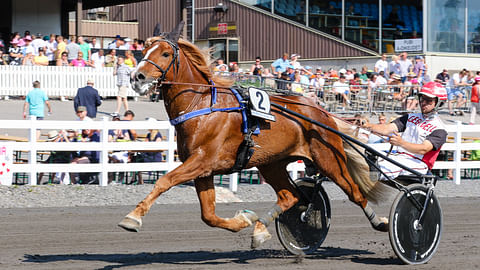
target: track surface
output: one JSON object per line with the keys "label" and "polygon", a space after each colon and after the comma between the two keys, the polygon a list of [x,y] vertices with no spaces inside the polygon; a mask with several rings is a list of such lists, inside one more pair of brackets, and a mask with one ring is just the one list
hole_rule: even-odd
{"label": "track surface", "polygon": [[[360,209],[349,202],[332,201],[332,222],[329,235],[318,253],[301,258],[289,255],[283,249],[276,238],[274,226],[269,228],[274,237],[258,250],[253,251],[249,249],[251,228],[235,233],[209,227],[202,223],[199,214],[199,206],[190,204],[176,205],[155,205],[144,220],[144,225],[140,233],[130,233],[122,230],[116,226],[117,222],[131,210],[133,206],[9,209],[0,209],[0,246],[0,269],[229,269],[383,269],[480,269],[480,214],[477,198],[440,198],[444,215],[444,229],[440,246],[437,252],[428,264],[412,267],[402,265],[393,252],[387,234],[373,231]],[[232,216],[237,209],[247,208],[262,213],[272,205],[271,203],[236,203],[232,204],[219,204],[217,211],[220,216]],[[385,215],[389,206],[381,205],[378,212]]]}

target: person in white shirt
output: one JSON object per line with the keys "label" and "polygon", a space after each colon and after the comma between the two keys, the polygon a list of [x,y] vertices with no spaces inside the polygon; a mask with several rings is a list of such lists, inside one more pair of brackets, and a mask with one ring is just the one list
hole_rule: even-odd
{"label": "person in white shirt", "polygon": [[92,63],[95,68],[103,68],[105,65],[105,60],[104,51],[105,50],[101,49],[100,50],[92,54],[91,59]]}
{"label": "person in white shirt", "polygon": [[380,71],[376,79],[375,84],[378,86],[382,86],[387,84],[387,78],[386,80],[385,75],[383,71]]}
{"label": "person in white shirt", "polygon": [[387,57],[386,54],[382,54],[380,59],[376,62],[374,69],[375,72],[380,73],[380,71],[383,71],[385,75],[386,73],[387,75],[388,67],[388,62],[386,61]]}
{"label": "person in white shirt", "polygon": [[46,49],[45,53],[49,61],[49,65],[53,66],[56,64],[55,57],[55,52],[57,49],[57,43],[55,39],[55,35],[53,34],[49,35],[51,36],[45,36],[44,38],[46,41]]}
{"label": "person in white shirt", "polygon": [[32,46],[34,50],[33,53],[36,57],[37,56],[39,55],[38,49],[41,47],[46,47],[46,42],[42,39],[42,35],[39,33],[37,33],[37,35],[33,41],[31,42],[31,46]]}
{"label": "person in white shirt", "polygon": [[[453,107],[452,100],[457,99],[456,108],[460,108],[464,105],[466,101],[465,96],[465,88],[468,84],[468,75],[467,77],[468,72],[464,69],[459,73],[455,73],[449,81],[449,88],[447,88],[448,96],[448,104],[449,114],[453,116],[455,115]],[[462,111],[458,110],[457,113],[463,115]]]}
{"label": "person in white shirt", "polygon": [[295,70],[300,69],[298,70],[303,69],[303,68],[299,62],[297,61],[300,56],[301,55],[296,54],[292,54],[291,56],[290,65],[293,66],[294,71]]}
{"label": "person in white shirt", "polygon": [[97,42],[97,38],[93,37],[91,41],[91,43],[89,43],[91,49],[100,49],[102,48],[100,44],[100,43]]}
{"label": "person in white shirt", "polygon": [[346,81],[346,79],[344,75],[340,75],[339,80],[333,83],[332,88],[332,89],[336,94],[337,92],[337,100],[342,101],[343,105],[343,110],[345,110],[345,108],[349,103],[350,105],[350,101],[348,97],[349,91],[349,85]]}

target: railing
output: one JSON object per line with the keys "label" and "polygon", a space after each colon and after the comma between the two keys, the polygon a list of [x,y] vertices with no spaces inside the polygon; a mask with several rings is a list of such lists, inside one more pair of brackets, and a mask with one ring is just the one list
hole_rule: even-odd
{"label": "railing", "polygon": [[[238,73],[223,73],[222,76],[229,76],[235,78],[235,84],[242,87],[253,87],[304,95],[315,99],[321,105],[330,112],[339,113],[390,112],[405,112],[419,110],[419,106],[417,104],[416,109],[408,108],[408,103],[417,99],[417,94],[421,87],[418,85],[379,85],[371,87],[366,84],[353,85],[347,83],[348,93],[344,96],[335,92],[336,88],[333,84],[339,79],[326,78],[324,86],[315,87],[309,84],[287,81],[272,77],[263,77]],[[470,111],[470,100],[471,86],[464,86],[466,103],[462,108],[456,108],[465,111]],[[343,105],[343,98],[348,98],[349,104]],[[440,110],[447,110],[446,103]],[[278,88],[283,88],[283,90],[278,90]],[[314,92],[314,95],[309,94]]]}
{"label": "railing", "polygon": [[[103,97],[108,97],[117,96],[116,78],[113,74],[113,67],[107,67],[103,68],[81,67],[45,66],[22,66],[0,65],[0,96],[26,96],[28,92],[32,89],[32,83],[37,80],[41,83],[41,89],[45,90],[49,97],[75,96],[78,88],[86,86],[87,79],[94,79],[95,83],[95,88],[99,91],[99,95]],[[128,96],[139,96],[130,88],[127,93]]]}
{"label": "railing", "polygon": [[[36,121],[34,117],[30,120],[0,120],[0,126],[4,129],[29,129],[29,142],[0,142],[0,146],[6,146],[15,151],[25,151],[29,153],[28,164],[12,164],[11,173],[25,172],[30,174],[28,185],[37,185],[37,172],[101,172],[99,185],[104,186],[108,184],[108,172],[145,171],[170,171],[181,164],[173,159],[176,146],[174,128],[166,121],[158,121],[153,123],[149,121],[110,121],[106,118],[101,121]],[[480,150],[480,143],[462,143],[462,134],[467,132],[480,133],[480,125],[462,125],[460,121],[456,125],[447,125],[447,131],[454,133],[455,143],[445,143],[442,150],[454,151],[454,161],[439,161],[435,163],[434,169],[454,169],[455,183],[460,185],[460,170],[467,168],[480,168],[480,161],[462,161],[461,156],[462,151],[471,150]],[[96,164],[42,164],[37,162],[37,151],[59,151],[77,151],[84,150],[101,151],[100,162]],[[53,129],[57,130],[64,129],[100,129],[100,142],[61,142],[36,142],[37,132],[41,129],[48,130]],[[108,142],[108,130],[116,129],[134,129],[138,130],[157,129],[167,134],[167,140],[160,142]],[[166,162],[144,163],[108,163],[108,154],[112,151],[132,151],[139,152],[148,150],[167,151]],[[304,171],[303,163],[290,163],[287,169],[295,179],[299,171]],[[232,174],[230,178],[230,189],[236,192],[238,174]],[[390,145],[386,144],[371,144],[376,150],[388,150]]]}

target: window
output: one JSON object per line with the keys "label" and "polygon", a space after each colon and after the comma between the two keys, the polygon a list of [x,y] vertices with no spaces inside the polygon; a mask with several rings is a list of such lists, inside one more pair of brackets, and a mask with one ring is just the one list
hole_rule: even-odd
{"label": "window", "polygon": [[[465,53],[465,0],[428,0],[429,11],[428,16],[428,50],[438,52],[448,52]],[[473,6],[478,6],[478,4],[473,4]],[[475,2],[471,0],[470,2]]]}
{"label": "window", "polygon": [[238,62],[239,56],[238,54],[239,50],[239,43],[237,39],[213,39],[209,40],[209,47],[213,48],[213,52],[212,55],[213,59],[223,59],[225,63],[236,62]]}

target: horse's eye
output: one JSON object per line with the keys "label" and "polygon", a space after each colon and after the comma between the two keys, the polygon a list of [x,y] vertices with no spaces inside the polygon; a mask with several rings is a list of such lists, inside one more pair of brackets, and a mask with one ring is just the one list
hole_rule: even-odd
{"label": "horse's eye", "polygon": [[169,57],[169,53],[165,52],[165,54],[164,52],[162,56],[165,57]]}

